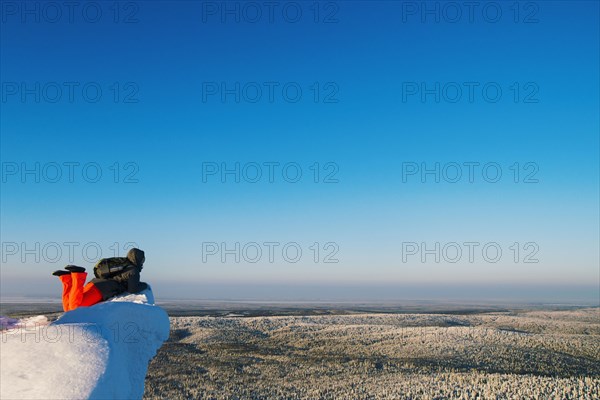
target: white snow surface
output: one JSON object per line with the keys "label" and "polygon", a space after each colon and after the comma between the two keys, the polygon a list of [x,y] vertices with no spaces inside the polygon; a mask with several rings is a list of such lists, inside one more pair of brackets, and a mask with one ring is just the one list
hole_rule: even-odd
{"label": "white snow surface", "polygon": [[90,307],[82,307],[66,313],[50,324],[45,316],[41,316],[20,320],[9,329],[0,332],[0,399],[142,399],[144,391],[144,382],[149,362],[164,341],[168,339],[170,327],[168,315],[163,309],[155,305],[152,292],[150,288],[138,294],[124,294]]}

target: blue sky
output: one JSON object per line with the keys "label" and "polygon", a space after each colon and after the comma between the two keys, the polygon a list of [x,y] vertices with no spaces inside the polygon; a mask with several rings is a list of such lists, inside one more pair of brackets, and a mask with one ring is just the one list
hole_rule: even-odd
{"label": "blue sky", "polygon": [[[147,252],[145,278],[167,297],[278,297],[276,287],[341,286],[363,287],[375,299],[380,286],[425,288],[413,296],[432,297],[439,286],[480,287],[497,285],[514,288],[522,296],[551,301],[559,286],[574,299],[599,300],[599,116],[599,5],[594,1],[517,3],[485,2],[471,14],[461,5],[460,16],[445,2],[427,2],[424,15],[421,2],[362,1],[314,2],[277,2],[272,12],[262,3],[173,1],[147,1],[113,4],[98,2],[72,10],[54,9],[45,2],[32,2],[28,12],[19,1],[3,3],[0,44],[2,189],[1,193],[2,291],[4,296],[51,294],[59,289],[48,273],[70,262],[92,268],[96,248],[106,257],[134,242]],[[491,263],[480,252],[487,243],[503,251],[500,260]],[[299,297],[327,299],[331,289],[297,291]],[[281,250],[286,245],[303,252],[298,262],[290,262]],[[423,247],[433,250],[439,242],[440,263],[431,255],[421,258]],[[440,182],[431,174],[421,177],[420,169],[440,167]],[[474,260],[469,262],[464,243],[477,242]],[[222,167],[233,169],[239,164],[241,178],[220,174]],[[420,171],[403,179],[403,169],[417,165]],[[451,174],[459,164],[463,177],[453,184]],[[416,255],[402,255],[412,243],[420,245]],[[276,243],[273,263],[267,257],[270,242]],[[454,242],[464,254],[455,263],[453,254]],[[250,262],[257,247],[264,253],[257,263]],[[241,260],[235,263],[235,254],[221,257],[225,249],[234,249]],[[473,183],[468,181],[468,165],[474,165]],[[262,174],[258,182],[252,182],[258,164]],[[66,243],[75,243],[72,261]],[[268,182],[269,164],[274,169],[273,182]],[[52,256],[55,242],[63,257]],[[202,174],[215,166],[220,170],[213,175]],[[502,174],[498,182],[491,182],[498,168]],[[523,262],[533,252],[536,263]]]}

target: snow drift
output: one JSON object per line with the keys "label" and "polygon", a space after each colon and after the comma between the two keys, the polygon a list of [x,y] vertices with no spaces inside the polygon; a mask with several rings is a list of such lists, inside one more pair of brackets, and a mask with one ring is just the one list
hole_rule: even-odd
{"label": "snow drift", "polygon": [[144,391],[144,382],[149,361],[169,335],[169,317],[163,309],[154,305],[153,291],[149,288],[138,294],[129,294],[118,296],[108,301],[89,307],[82,307],[65,313],[55,322],[50,323],[42,316],[4,324],[9,328],[1,332],[0,355],[0,399],[142,399]]}

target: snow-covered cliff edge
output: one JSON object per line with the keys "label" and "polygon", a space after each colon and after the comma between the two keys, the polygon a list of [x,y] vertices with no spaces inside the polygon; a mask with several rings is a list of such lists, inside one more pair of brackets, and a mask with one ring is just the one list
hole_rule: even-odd
{"label": "snow-covered cliff edge", "polygon": [[0,399],[141,399],[144,391],[144,382],[149,362],[169,335],[169,317],[163,309],[155,305],[151,288],[139,294],[120,296],[90,307],[82,307],[64,314],[58,320],[48,324],[43,317],[23,322],[1,333],[0,350]]}

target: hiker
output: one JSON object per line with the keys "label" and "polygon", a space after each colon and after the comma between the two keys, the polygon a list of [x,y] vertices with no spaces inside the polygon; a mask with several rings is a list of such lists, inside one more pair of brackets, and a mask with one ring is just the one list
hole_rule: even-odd
{"label": "hiker", "polygon": [[58,276],[63,285],[62,303],[64,311],[69,311],[81,306],[90,306],[125,292],[137,293],[149,287],[146,283],[140,281],[140,275],[145,259],[144,251],[134,248],[128,252],[126,257],[117,257],[101,259],[94,267],[95,278],[85,284],[87,276],[85,268],[73,265],[66,266],[64,270],[55,271],[51,275]]}

